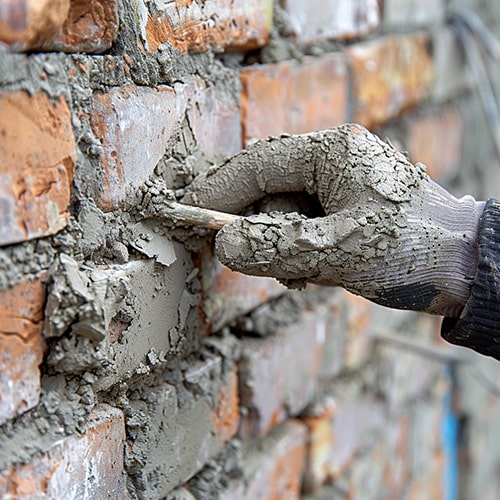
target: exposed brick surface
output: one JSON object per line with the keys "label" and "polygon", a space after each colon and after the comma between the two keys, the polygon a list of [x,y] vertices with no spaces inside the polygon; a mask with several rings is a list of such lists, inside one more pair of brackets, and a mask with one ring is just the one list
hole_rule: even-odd
{"label": "exposed brick surface", "polygon": [[286,288],[274,279],[244,275],[233,271],[217,262],[205,258],[202,268],[204,272],[202,310],[210,325],[211,330],[216,331],[233,320],[239,315],[247,313],[265,301],[282,294]]}
{"label": "exposed brick surface", "polygon": [[210,48],[248,50],[257,48],[265,44],[268,38],[272,20],[272,0],[253,0],[240,4],[228,0],[190,1],[176,2],[156,2],[156,12],[151,12],[148,16],[144,26],[145,36],[145,47],[148,52],[155,52],[160,44],[169,43],[183,52],[202,52]]}
{"label": "exposed brick surface", "polygon": [[72,436],[61,439],[48,450],[34,457],[29,463],[17,465],[0,473],[0,497],[5,498],[62,498],[69,499],[110,498],[128,498],[123,473],[123,449],[125,438],[124,420],[121,410],[103,404],[96,407],[88,419],[88,428],[82,436]]}
{"label": "exposed brick surface", "polygon": [[[147,399],[151,406],[147,410],[144,401],[132,401],[132,407],[135,411],[128,423],[133,437],[132,448],[133,458],[130,462],[130,470],[135,479],[134,485],[142,498],[162,498],[178,485],[186,481],[202,468],[206,462],[220,452],[227,440],[235,434],[238,424],[238,400],[236,366],[223,374],[222,359],[218,357],[209,357],[205,360],[189,364],[184,374],[184,383],[191,392],[166,384],[150,389]],[[134,422],[141,422],[145,418],[149,419],[147,425],[136,426]]]}
{"label": "exposed brick surface", "polygon": [[[380,8],[378,0],[316,0],[305,2],[298,0],[282,0],[295,36],[300,43],[309,43],[323,39],[342,39],[357,38],[368,34],[378,27],[380,19]],[[320,16],[316,15],[320,11]]]}
{"label": "exposed brick surface", "polygon": [[429,42],[427,35],[418,34],[402,36],[388,36],[367,42],[363,42],[353,45],[347,49],[348,58],[352,69],[354,104],[354,120],[368,127],[379,125],[396,116],[406,109],[418,104],[431,90],[433,81],[434,69],[428,46]]}
{"label": "exposed brick surface", "polygon": [[255,437],[265,435],[276,425],[282,422],[289,416],[296,416],[310,401],[315,391],[317,375],[321,361],[321,349],[325,341],[322,320],[313,314],[306,314],[301,322],[279,330],[275,334],[262,339],[245,339],[242,343],[242,358],[239,364],[241,405],[245,407],[247,415],[243,418],[240,433],[245,438]]}
{"label": "exposed brick surface", "polygon": [[39,368],[43,355],[44,343],[42,338],[43,316],[43,309],[45,298],[45,290],[40,279],[32,281],[25,280],[14,286],[0,292],[0,424],[16,416],[33,407],[38,403],[40,391],[40,375]]}
{"label": "exposed brick surface", "polygon": [[242,117],[244,142],[248,143],[252,140],[283,133],[303,133],[335,126],[345,122],[347,99],[347,87],[345,57],[340,53],[333,53],[316,58],[305,57],[300,63],[293,61],[287,61],[275,64],[248,67],[241,72],[242,92]]}
{"label": "exposed brick surface", "polygon": [[455,108],[448,106],[441,110],[428,115],[416,118],[410,121],[407,143],[407,147],[412,163],[419,161],[427,165],[427,173],[435,180],[453,176],[457,171],[460,164],[463,142],[463,125],[461,116]]}
{"label": "exposed brick surface", "polygon": [[[212,88],[208,87],[199,79],[189,84],[176,84],[172,86],[160,86],[156,88],[130,86],[114,89],[107,93],[95,93],[94,98],[94,105],[91,118],[93,131],[102,144],[102,160],[104,171],[104,177],[93,182],[93,190],[102,209],[109,210],[126,204],[128,191],[138,189],[152,173],[156,165],[163,155],[166,145],[173,135],[180,130],[186,113],[191,120],[195,136],[199,141],[200,147],[206,151],[208,159],[214,160],[234,153],[240,148],[239,123],[239,112],[235,104],[218,101]],[[93,173],[88,171],[80,180],[83,189]]]}
{"label": "exposed brick surface", "polygon": [[69,52],[102,52],[110,48],[117,32],[118,22],[117,1],[113,0],[105,2],[77,0],[36,1],[24,0],[19,1],[3,0],[0,4],[0,40],[19,50],[53,50]]}
{"label": "exposed brick surface", "polygon": [[306,432],[305,426],[297,421],[291,420],[277,428],[266,438],[260,442],[260,446],[250,451],[244,459],[244,466],[243,479],[231,482],[225,491],[220,492],[220,500],[281,499],[300,499],[300,482],[304,464],[305,454]]}
{"label": "exposed brick surface", "polygon": [[2,0],[0,3],[0,41],[12,45],[21,49],[36,47],[40,41],[51,37],[61,28],[67,17],[70,7],[70,0],[43,0],[39,1],[23,0]]}
{"label": "exposed brick surface", "polygon": [[445,17],[446,4],[445,0],[383,0],[383,27],[387,30],[394,29],[422,27],[442,23]]}
{"label": "exposed brick surface", "polygon": [[66,225],[67,213],[76,154],[69,108],[62,98],[52,103],[46,94],[40,93],[32,95],[22,92],[4,93],[0,98],[0,133],[2,137],[0,144],[0,245],[10,244],[56,233]]}

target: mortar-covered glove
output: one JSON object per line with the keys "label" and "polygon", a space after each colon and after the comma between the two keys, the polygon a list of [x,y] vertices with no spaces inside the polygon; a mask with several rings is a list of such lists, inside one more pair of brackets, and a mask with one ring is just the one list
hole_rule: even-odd
{"label": "mortar-covered glove", "polygon": [[323,217],[312,218],[295,213],[275,213],[254,215],[223,227],[216,236],[216,252],[222,262],[234,270],[253,275],[271,276],[290,286],[312,283],[339,286],[373,301],[390,307],[425,311],[455,318],[459,316],[468,298],[478,259],[477,242],[479,220],[485,205],[468,196],[458,200],[429,178],[422,164],[412,165],[404,155],[359,125],[349,124],[332,129],[302,135],[284,136],[258,141],[220,166],[199,177],[187,190],[183,202],[231,213],[235,213],[266,195],[284,192],[306,192],[317,197],[324,211]]}

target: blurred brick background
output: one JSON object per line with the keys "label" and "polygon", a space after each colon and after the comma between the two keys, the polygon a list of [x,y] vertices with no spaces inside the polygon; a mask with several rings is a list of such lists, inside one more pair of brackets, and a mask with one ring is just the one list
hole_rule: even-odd
{"label": "blurred brick background", "polygon": [[[219,265],[212,253],[209,234],[195,243],[174,241],[168,226],[158,220],[141,220],[137,211],[161,182],[173,191],[183,189],[195,176],[263,136],[319,130],[350,121],[362,123],[427,166],[429,174],[457,195],[469,193],[480,199],[500,196],[500,160],[480,98],[488,74],[495,92],[500,86],[499,62],[485,52],[480,35],[457,25],[459,7],[480,16],[493,33],[500,33],[500,13],[494,0],[252,0],[248,1],[72,0],[0,0],[0,498],[138,499],[496,499],[500,497],[500,364],[439,340],[439,318],[385,309],[339,290],[310,287],[301,292],[286,290],[274,280],[241,276]],[[473,76],[483,59],[485,71],[479,91]]]}

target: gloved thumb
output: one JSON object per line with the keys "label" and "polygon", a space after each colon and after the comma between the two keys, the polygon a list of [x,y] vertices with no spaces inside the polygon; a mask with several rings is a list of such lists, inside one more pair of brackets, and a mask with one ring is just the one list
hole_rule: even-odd
{"label": "gloved thumb", "polygon": [[274,277],[288,286],[302,286],[309,281],[315,281],[319,278],[321,266],[319,264],[322,252],[333,244],[330,235],[321,230],[321,218],[311,219],[296,213],[286,214],[274,212],[268,214],[260,214],[243,218],[222,228],[217,235],[215,246],[217,255],[221,262],[236,271],[253,275]]}

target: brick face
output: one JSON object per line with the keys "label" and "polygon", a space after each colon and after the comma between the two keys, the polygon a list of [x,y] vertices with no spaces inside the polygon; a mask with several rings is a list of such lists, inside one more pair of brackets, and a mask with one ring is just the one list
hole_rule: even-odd
{"label": "brick face", "polygon": [[370,128],[383,123],[421,102],[431,91],[434,74],[434,69],[428,46],[430,40],[424,35],[388,36],[371,41],[358,43],[347,49],[348,59],[351,67],[354,98],[354,105],[353,116],[355,121]]}
{"label": "brick face", "polygon": [[67,213],[76,154],[74,137],[72,132],[70,112],[65,101],[61,98],[55,102],[51,102],[46,94],[40,93],[32,95],[22,92],[13,92],[0,95],[0,131],[2,138],[0,145],[0,205],[2,209],[0,213],[0,245],[10,244],[57,233],[66,225]]}
{"label": "brick face", "polygon": [[44,346],[44,342],[42,338],[43,318],[43,309],[45,298],[45,290],[40,278],[33,281],[25,280],[14,286],[0,292],[0,424],[32,408],[38,403],[40,391],[40,377],[39,366],[42,361]]}
{"label": "brick face", "polygon": [[250,50],[264,45],[268,39],[272,20],[272,0],[252,0],[243,4],[226,0],[214,0],[202,1],[196,0],[184,2],[165,2],[160,8],[160,2],[156,2],[157,12],[149,14],[144,26],[145,36],[145,48],[150,53],[155,52],[160,44],[168,43],[183,52],[203,52],[211,48],[222,50]]}
{"label": "brick face", "polygon": [[0,473],[0,497],[5,498],[64,498],[68,499],[87,498],[128,498],[123,473],[123,449],[125,438],[124,420],[121,411],[105,404],[96,407],[88,418],[87,431],[81,436],[72,436],[63,438],[55,443],[50,449],[35,457],[28,463],[14,466]]}
{"label": "brick face", "polygon": [[317,58],[304,58],[301,63],[288,61],[275,64],[248,67],[241,72],[242,92],[241,96],[243,133],[244,142],[247,143],[253,140],[283,133],[303,133],[335,126],[345,122],[347,98],[347,85],[345,59],[342,53],[334,53]]}
{"label": "brick face", "polygon": [[[288,15],[294,35],[300,43],[310,43],[323,39],[343,39],[358,38],[368,34],[377,28],[380,21],[380,8],[378,0],[314,0],[306,2],[299,0],[281,0]],[[314,15],[321,11],[321,16]]]}

